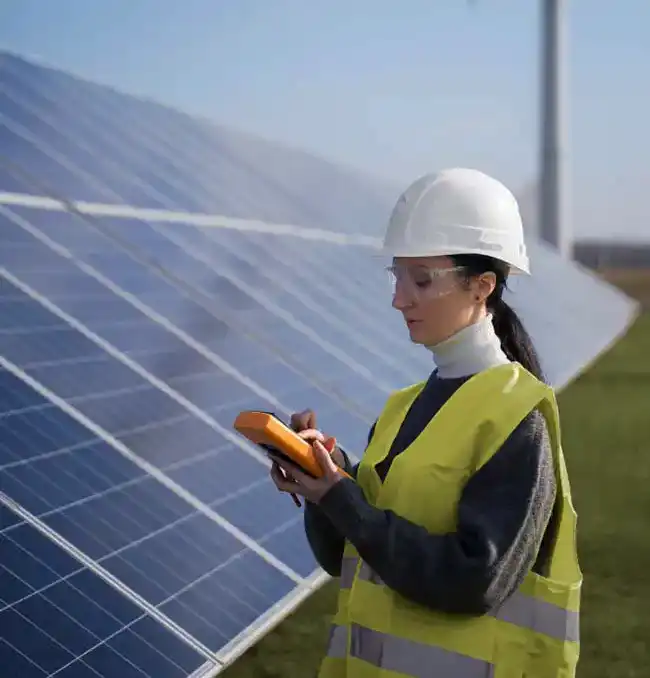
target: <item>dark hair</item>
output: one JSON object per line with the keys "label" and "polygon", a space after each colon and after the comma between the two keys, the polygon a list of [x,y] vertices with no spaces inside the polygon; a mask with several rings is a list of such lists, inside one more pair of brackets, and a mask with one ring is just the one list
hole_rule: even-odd
{"label": "dark hair", "polygon": [[486,272],[493,272],[496,276],[496,285],[494,290],[487,300],[487,308],[492,314],[495,331],[501,342],[502,349],[510,360],[519,363],[540,380],[545,381],[545,379],[538,354],[529,335],[514,309],[503,299],[503,293],[507,289],[508,265],[501,261],[484,255],[468,254],[451,255],[455,266],[463,267],[466,280]]}

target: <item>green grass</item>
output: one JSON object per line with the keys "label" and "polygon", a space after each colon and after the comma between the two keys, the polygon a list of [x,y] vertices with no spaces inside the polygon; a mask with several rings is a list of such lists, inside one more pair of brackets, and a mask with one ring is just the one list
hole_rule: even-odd
{"label": "green grass", "polygon": [[[638,678],[649,675],[650,649],[650,459],[650,313],[644,313],[633,326],[626,337],[584,375],[559,396],[563,427],[563,439],[579,521],[579,552],[585,580],[581,620],[582,630],[582,650],[578,678]],[[335,606],[336,590],[333,581],[319,591],[281,625],[224,672],[225,678],[310,678],[314,676],[323,653],[330,616]]]}

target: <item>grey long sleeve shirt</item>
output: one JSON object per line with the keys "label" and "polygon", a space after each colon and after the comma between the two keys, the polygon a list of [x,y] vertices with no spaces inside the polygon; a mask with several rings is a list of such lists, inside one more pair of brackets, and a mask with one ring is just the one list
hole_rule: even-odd
{"label": "grey long sleeve shirt", "polygon": [[[497,606],[517,588],[531,569],[540,574],[545,573],[556,527],[555,513],[556,482],[548,433],[543,416],[536,409],[521,422],[493,457],[467,481],[459,501],[456,532],[437,536],[389,510],[376,509],[367,502],[360,487],[347,478],[336,484],[317,505],[308,503],[305,510],[305,527],[309,543],[319,564],[332,576],[339,576],[345,537],[354,544],[361,556],[389,587],[416,603],[441,612],[474,615],[482,614]],[[376,468],[380,479],[384,479],[393,460],[415,439],[441,407],[468,378],[441,379],[434,373],[410,409],[386,458]],[[357,470],[348,463],[353,476]]]}

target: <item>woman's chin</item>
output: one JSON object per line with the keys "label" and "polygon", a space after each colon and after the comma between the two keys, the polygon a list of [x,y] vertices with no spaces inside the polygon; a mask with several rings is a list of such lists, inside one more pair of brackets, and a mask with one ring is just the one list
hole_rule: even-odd
{"label": "woman's chin", "polygon": [[426,338],[424,337],[423,328],[420,323],[412,323],[407,325],[407,327],[411,341],[416,344],[426,344]]}

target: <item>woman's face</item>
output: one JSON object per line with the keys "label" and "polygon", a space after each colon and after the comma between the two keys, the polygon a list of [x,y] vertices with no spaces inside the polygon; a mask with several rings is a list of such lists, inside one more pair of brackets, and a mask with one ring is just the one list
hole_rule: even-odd
{"label": "woman's face", "polygon": [[455,266],[453,260],[448,257],[400,258],[393,259],[391,270],[394,287],[392,306],[403,314],[412,342],[428,346],[433,346],[443,341],[462,329],[480,320],[486,313],[486,301],[496,285],[496,276],[489,272],[467,279],[463,270]]}

